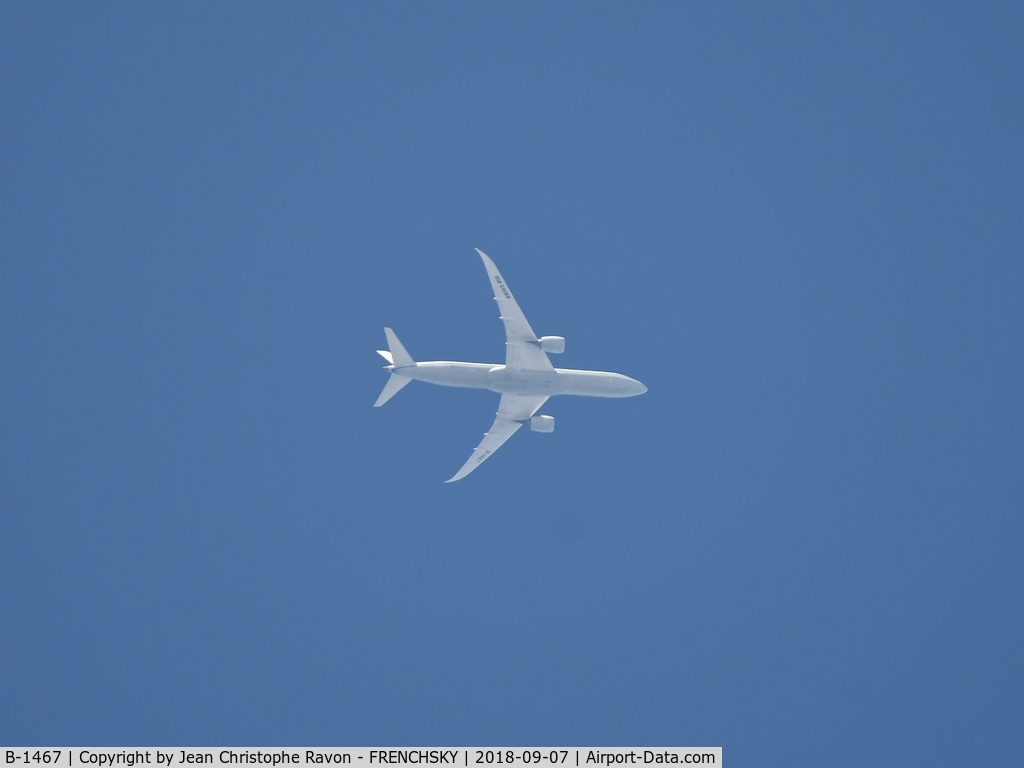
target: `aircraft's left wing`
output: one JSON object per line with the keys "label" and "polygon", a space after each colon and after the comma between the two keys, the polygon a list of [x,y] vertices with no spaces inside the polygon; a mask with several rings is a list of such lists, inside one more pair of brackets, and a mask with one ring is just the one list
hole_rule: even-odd
{"label": "aircraft's left wing", "polygon": [[501,397],[497,414],[493,424],[471,456],[456,474],[446,482],[453,482],[461,479],[470,473],[489,457],[502,445],[527,421],[532,417],[548,398],[547,396],[530,396],[505,393]]}

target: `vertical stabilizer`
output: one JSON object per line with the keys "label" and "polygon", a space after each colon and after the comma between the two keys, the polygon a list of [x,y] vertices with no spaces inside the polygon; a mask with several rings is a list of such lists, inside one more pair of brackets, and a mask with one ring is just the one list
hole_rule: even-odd
{"label": "vertical stabilizer", "polygon": [[391,328],[385,327],[384,329],[390,351],[392,356],[393,364],[396,368],[413,365],[415,362],[399,340]]}

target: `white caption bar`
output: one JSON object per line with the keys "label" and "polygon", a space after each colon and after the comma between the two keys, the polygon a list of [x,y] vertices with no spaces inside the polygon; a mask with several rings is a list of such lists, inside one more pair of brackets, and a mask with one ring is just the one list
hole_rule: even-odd
{"label": "white caption bar", "polygon": [[272,768],[296,765],[307,766],[405,766],[412,765],[478,767],[541,765],[548,766],[584,767],[689,765],[722,766],[722,747],[470,747],[333,748],[323,747],[138,747],[134,748],[96,747],[49,748],[37,747],[0,747],[1,768],[63,768],[133,768],[137,766],[158,766],[176,768],[203,764],[217,766],[268,766]]}

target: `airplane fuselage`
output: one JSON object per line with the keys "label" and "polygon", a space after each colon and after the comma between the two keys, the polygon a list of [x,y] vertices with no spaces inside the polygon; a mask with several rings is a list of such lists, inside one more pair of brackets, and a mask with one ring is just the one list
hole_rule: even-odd
{"label": "airplane fuselage", "polygon": [[616,398],[629,397],[645,393],[647,389],[641,382],[621,374],[609,372],[556,368],[552,371],[507,370],[505,365],[499,364],[444,361],[427,361],[404,366],[389,366],[390,371],[397,375],[442,386],[485,389],[502,393],[542,396],[571,395]]}

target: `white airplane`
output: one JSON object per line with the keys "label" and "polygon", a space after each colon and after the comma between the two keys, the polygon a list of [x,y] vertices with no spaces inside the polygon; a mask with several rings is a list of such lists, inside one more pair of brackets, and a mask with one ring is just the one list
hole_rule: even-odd
{"label": "white airplane", "polygon": [[566,339],[559,336],[536,336],[492,260],[476,248],[486,268],[506,331],[506,361],[504,365],[445,361],[415,362],[390,328],[384,328],[389,350],[376,350],[389,363],[384,368],[392,373],[373,407],[380,407],[414,379],[444,386],[486,389],[501,393],[496,419],[468,460],[448,482],[460,480],[475,469],[526,423],[536,432],[551,433],[554,429],[554,417],[534,414],[553,395],[574,395],[619,398],[643,394],[648,389],[641,382],[617,373],[554,368],[545,353],[563,353]]}

